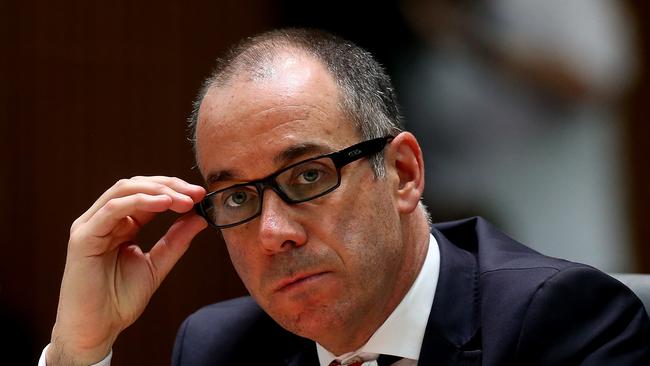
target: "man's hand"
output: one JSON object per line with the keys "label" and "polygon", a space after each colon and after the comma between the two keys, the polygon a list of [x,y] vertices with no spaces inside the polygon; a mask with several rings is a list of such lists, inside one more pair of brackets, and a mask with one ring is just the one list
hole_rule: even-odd
{"label": "man's hand", "polygon": [[[92,207],[72,224],[65,267],[60,294],[57,317],[47,358],[48,365],[70,365],[95,363],[107,356],[118,334],[140,316],[154,292],[174,265],[187,249],[194,236],[206,227],[206,222],[192,211],[193,205],[204,197],[205,191],[202,187],[189,184],[177,178],[167,177],[135,177],[127,180],[120,180],[97,200]],[[179,218],[147,253],[143,253],[135,241],[138,231],[157,214],[167,210],[186,214]]]}

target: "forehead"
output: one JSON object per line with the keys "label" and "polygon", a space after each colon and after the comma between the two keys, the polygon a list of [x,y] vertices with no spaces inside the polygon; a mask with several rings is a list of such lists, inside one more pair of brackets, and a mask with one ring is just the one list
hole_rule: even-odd
{"label": "forehead", "polygon": [[253,78],[248,75],[235,76],[226,86],[210,88],[203,100],[199,112],[196,134],[197,161],[204,177],[219,171],[238,171],[243,179],[254,179],[268,174],[283,163],[276,158],[286,150],[301,146],[312,146],[315,152],[335,151],[358,141],[358,135],[352,124],[340,110],[339,90],[331,76],[321,64],[304,56],[286,54],[265,67],[265,78]]}

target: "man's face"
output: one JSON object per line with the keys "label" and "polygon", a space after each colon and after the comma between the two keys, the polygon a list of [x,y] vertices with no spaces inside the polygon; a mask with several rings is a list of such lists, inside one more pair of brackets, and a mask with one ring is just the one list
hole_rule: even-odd
{"label": "man's face", "polygon": [[[399,216],[393,199],[394,179],[375,179],[368,159],[362,159],[343,167],[341,186],[331,193],[311,201],[293,205],[285,204],[273,190],[265,190],[261,215],[245,224],[221,230],[234,266],[252,296],[275,320],[290,331],[323,343],[345,328],[353,332],[359,328],[382,321],[395,305],[392,294],[405,285],[400,280],[404,254]],[[210,89],[201,105],[197,130],[197,155],[200,168],[212,190],[265,177],[292,163],[321,154],[339,150],[359,142],[360,138],[338,106],[339,96],[335,83],[321,65],[303,57],[286,55],[273,64],[266,78],[252,81],[247,77],[237,77],[226,87]]]}

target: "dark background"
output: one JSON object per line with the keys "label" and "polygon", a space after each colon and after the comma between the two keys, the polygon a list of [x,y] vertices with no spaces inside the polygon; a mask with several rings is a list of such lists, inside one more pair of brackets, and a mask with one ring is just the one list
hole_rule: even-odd
{"label": "dark background", "polygon": [[[6,0],[0,3],[0,159],[3,176],[0,180],[0,331],[3,337],[0,347],[0,364],[34,365],[43,347],[48,343],[54,319],[70,224],[106,189],[119,179],[136,175],[173,175],[200,184],[200,176],[193,169],[193,155],[185,134],[185,123],[193,98],[214,60],[226,46],[245,36],[279,26],[309,26],[330,29],[372,51],[391,71],[393,55],[414,39],[394,3],[361,2],[352,9],[349,1],[306,2],[302,1],[136,1],[91,2],[78,0],[62,2]],[[114,365],[168,365],[176,330],[186,315],[208,303],[246,294],[231,265],[224,247],[215,231],[205,230],[197,239],[152,299],[142,317],[121,335],[114,348]],[[628,199],[636,264],[632,271],[650,272],[650,227],[646,223],[650,216],[649,129],[646,116],[650,111],[647,60],[650,45],[650,5],[627,1],[638,28],[642,70],[625,103],[625,141]],[[142,243],[153,242],[176,216],[167,213],[145,230]]]}

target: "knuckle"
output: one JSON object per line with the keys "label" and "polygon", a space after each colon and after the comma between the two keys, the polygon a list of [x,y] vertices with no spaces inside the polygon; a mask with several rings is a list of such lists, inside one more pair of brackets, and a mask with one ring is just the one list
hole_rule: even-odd
{"label": "knuckle", "polygon": [[168,186],[162,183],[156,182],[152,182],[152,186],[156,188],[154,189],[161,190],[168,190],[169,188]]}
{"label": "knuckle", "polygon": [[83,230],[83,226],[79,226],[71,230],[69,237],[68,245],[71,246],[77,246],[86,241],[87,241],[87,230]]}
{"label": "knuckle", "polygon": [[168,177],[169,180],[173,183],[180,186],[185,185],[186,183],[185,181],[177,177]]}
{"label": "knuckle", "polygon": [[78,241],[79,239],[79,232],[78,230],[74,230],[70,232],[69,239],[69,243],[73,243]]}
{"label": "knuckle", "polygon": [[119,202],[118,199],[114,198],[109,200],[108,200],[104,206],[104,209],[108,212],[112,212],[116,210],[119,206]]}
{"label": "knuckle", "polygon": [[118,188],[123,187],[129,183],[129,179],[119,179],[114,185],[114,187]]}
{"label": "knuckle", "polygon": [[80,218],[76,218],[78,219],[74,220],[70,227],[70,236],[72,236],[75,231],[76,233],[76,229],[77,230],[81,223],[80,222]]}
{"label": "knuckle", "polygon": [[141,204],[145,202],[149,196],[147,194],[143,193],[137,193],[133,195],[134,200],[136,204]]}
{"label": "knuckle", "polygon": [[68,249],[69,251],[78,246],[78,244],[77,244],[80,240],[77,233],[71,233],[69,237],[68,244]]}

